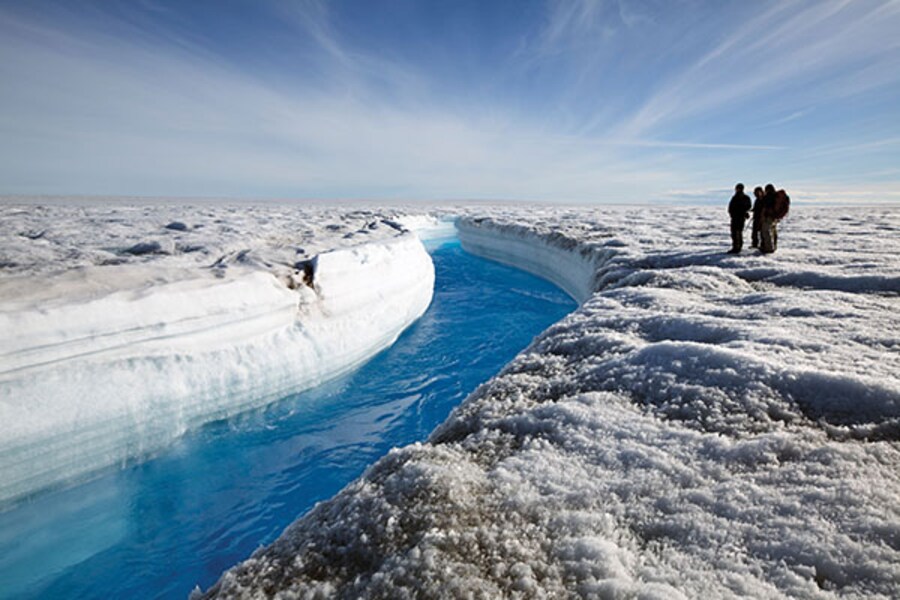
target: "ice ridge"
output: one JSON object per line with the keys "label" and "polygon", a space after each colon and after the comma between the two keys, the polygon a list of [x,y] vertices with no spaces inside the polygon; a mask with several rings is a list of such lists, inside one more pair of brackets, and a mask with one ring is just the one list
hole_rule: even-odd
{"label": "ice ridge", "polygon": [[228,258],[208,268],[170,266],[161,258],[146,267],[130,263],[114,265],[92,264],[45,276],[37,269],[5,281],[1,293],[27,281],[45,281],[45,287],[2,295],[0,357],[0,504],[10,504],[33,493],[159,451],[188,430],[314,386],[349,371],[390,344],[427,309],[433,293],[434,267],[421,241],[411,231],[386,228],[377,238],[308,256],[301,268],[267,266],[265,245],[251,264],[227,268]]}

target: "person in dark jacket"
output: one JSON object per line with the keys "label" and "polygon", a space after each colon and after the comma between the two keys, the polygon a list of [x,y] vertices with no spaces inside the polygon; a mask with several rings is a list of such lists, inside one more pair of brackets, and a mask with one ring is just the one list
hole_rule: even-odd
{"label": "person in dark jacket", "polygon": [[744,184],[738,183],[735,187],[735,193],[730,202],[728,207],[728,211],[731,218],[731,229],[732,247],[728,252],[734,254],[740,253],[743,245],[743,230],[751,208],[751,200],[744,192]]}
{"label": "person in dark jacket", "polygon": [[751,247],[755,248],[759,248],[761,227],[762,213],[764,192],[762,187],[758,186],[754,189],[754,200],[752,210],[753,219],[752,220]]}

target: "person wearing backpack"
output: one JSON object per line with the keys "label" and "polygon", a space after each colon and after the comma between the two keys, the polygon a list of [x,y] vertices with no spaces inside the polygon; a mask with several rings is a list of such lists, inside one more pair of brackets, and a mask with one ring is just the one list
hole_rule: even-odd
{"label": "person wearing backpack", "polygon": [[743,245],[743,230],[751,208],[751,202],[748,196],[744,192],[744,184],[738,183],[735,187],[735,193],[729,203],[728,210],[731,220],[731,230],[732,248],[727,252],[733,254],[740,253]]}
{"label": "person wearing backpack", "polygon": [[777,248],[777,223],[789,213],[790,198],[783,189],[776,192],[774,185],[770,183],[766,185],[762,211],[761,228],[761,240],[760,249],[762,253],[773,253]]}

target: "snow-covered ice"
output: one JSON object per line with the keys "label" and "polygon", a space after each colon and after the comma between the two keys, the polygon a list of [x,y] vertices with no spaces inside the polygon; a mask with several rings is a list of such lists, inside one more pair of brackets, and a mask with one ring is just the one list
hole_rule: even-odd
{"label": "snow-covered ice", "polygon": [[528,269],[553,280],[582,302],[579,309],[541,335],[497,376],[480,387],[424,443],[394,450],[334,498],[318,505],[271,545],[226,573],[208,595],[216,597],[507,597],[686,598],[761,597],[900,597],[900,210],[895,208],[796,208],[782,224],[776,254],[730,256],[725,208],[461,208],[460,236],[467,249]]}
{"label": "snow-covered ice", "polygon": [[310,387],[349,371],[387,346],[428,307],[433,293],[434,268],[420,240],[397,221],[398,213],[270,206],[233,207],[154,205],[112,205],[76,203],[72,205],[8,205],[0,212],[0,266],[0,505],[61,482],[159,451],[189,429]]}
{"label": "snow-covered ice", "polygon": [[445,206],[430,215],[419,209],[303,208],[285,205],[146,204],[9,203],[0,209],[0,495],[7,500],[92,470],[153,452],[190,428],[347,370],[390,341],[429,304],[434,271],[421,243],[406,230],[444,237],[447,214],[459,215],[460,240],[473,252],[535,272],[557,283],[581,303],[579,309],[543,333],[496,377],[485,383],[423,443],[394,450],[353,483],[290,526],[276,542],[224,574],[209,596],[522,597],[694,598],[699,597],[900,597],[900,209],[795,207],[782,225],[778,253],[731,255],[725,209],[660,207],[608,208]]}

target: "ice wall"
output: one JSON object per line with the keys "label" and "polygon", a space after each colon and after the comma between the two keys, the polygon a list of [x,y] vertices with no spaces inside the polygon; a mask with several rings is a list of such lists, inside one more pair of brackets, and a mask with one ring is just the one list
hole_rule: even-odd
{"label": "ice wall", "polygon": [[48,293],[5,305],[0,317],[0,420],[0,505],[42,489],[161,449],[189,429],[311,387],[349,371],[384,348],[427,309],[433,293],[434,273],[432,261],[417,237],[408,231],[388,240],[322,253],[313,258],[313,286],[290,289],[270,272],[243,269],[218,277],[170,277],[163,283],[122,289],[122,282],[97,283],[98,273],[107,279],[117,270],[125,280],[138,266],[85,268],[55,284],[78,293]]}
{"label": "ice wall", "polygon": [[501,225],[488,218],[464,217],[457,221],[458,236],[464,249],[473,254],[521,269],[553,282],[581,304],[588,299],[595,289],[595,277],[597,270],[614,256],[610,249],[580,244],[574,239],[559,233],[547,236],[540,236],[532,228],[507,224]]}
{"label": "ice wall", "polygon": [[402,227],[415,233],[430,251],[438,248],[445,243],[453,243],[458,241],[458,232],[456,226],[456,217],[414,214],[399,217],[397,221]]}

